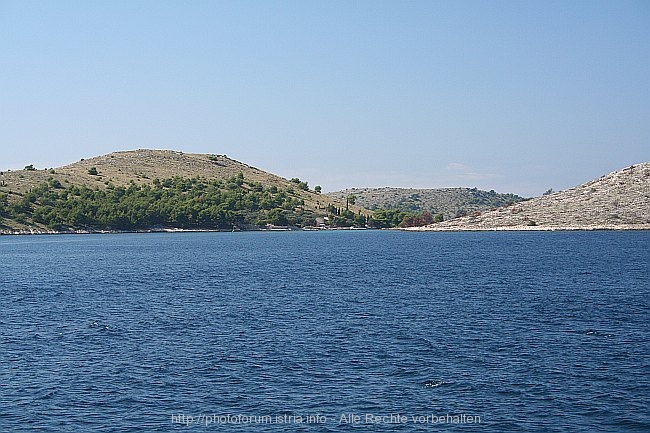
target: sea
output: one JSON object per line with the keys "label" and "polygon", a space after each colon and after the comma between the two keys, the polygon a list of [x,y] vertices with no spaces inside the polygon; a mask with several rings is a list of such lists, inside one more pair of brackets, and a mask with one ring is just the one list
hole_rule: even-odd
{"label": "sea", "polygon": [[0,236],[0,432],[167,432],[171,431],[300,432],[376,431],[585,432],[650,432],[650,231],[422,233],[360,230],[350,231],[190,233]]}

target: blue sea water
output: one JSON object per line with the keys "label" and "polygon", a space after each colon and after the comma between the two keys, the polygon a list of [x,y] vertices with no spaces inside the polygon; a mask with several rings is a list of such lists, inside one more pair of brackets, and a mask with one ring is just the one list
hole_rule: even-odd
{"label": "blue sea water", "polygon": [[378,231],[333,232],[133,234],[0,237],[0,431],[94,432],[239,431],[415,431],[650,432],[650,232],[409,233]]}

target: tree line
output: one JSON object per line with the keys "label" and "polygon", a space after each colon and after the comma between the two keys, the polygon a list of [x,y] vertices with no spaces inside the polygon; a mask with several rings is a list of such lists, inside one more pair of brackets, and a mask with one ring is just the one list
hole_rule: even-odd
{"label": "tree line", "polygon": [[[442,220],[442,215],[432,216],[429,212],[417,213],[383,209],[377,210],[370,216],[349,210],[349,205],[354,203],[354,197],[347,197],[345,209],[330,204],[319,214],[304,207],[304,201],[293,194],[291,189],[286,190],[275,186],[267,187],[258,182],[245,181],[243,173],[224,180],[210,180],[199,177],[189,178],[175,177],[161,180],[155,178],[151,184],[139,185],[132,181],[128,186],[116,186],[110,183],[103,189],[84,186],[63,187],[58,180],[50,178],[48,182],[30,190],[17,199],[9,200],[7,194],[0,193],[0,225],[5,218],[28,225],[33,222],[57,231],[81,229],[96,230],[140,230],[169,227],[188,229],[209,229],[226,230],[266,225],[306,227],[316,225],[316,217],[328,216],[327,224],[336,227],[356,227],[385,228],[423,225]],[[307,187],[306,182],[293,182],[303,189]]]}
{"label": "tree line", "polygon": [[110,184],[104,189],[75,186],[65,188],[54,179],[27,192],[21,198],[10,202],[5,194],[0,200],[0,216],[25,223],[31,220],[54,230],[80,229],[133,230],[150,228],[159,226],[185,228],[228,229],[249,224],[302,225],[311,223],[314,219],[314,213],[303,208],[304,202],[287,191],[276,187],[264,187],[260,182],[246,182],[242,173],[225,180],[207,180],[199,177],[191,178],[176,177],[162,180],[154,179],[151,184],[137,185],[132,181],[127,187]]}

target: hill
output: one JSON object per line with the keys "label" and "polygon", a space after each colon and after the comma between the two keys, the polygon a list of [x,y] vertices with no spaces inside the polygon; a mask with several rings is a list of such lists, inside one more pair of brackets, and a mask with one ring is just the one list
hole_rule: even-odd
{"label": "hill", "polygon": [[344,200],[348,195],[354,195],[356,199],[356,204],[371,210],[382,209],[396,209],[406,212],[423,212],[427,211],[433,214],[443,214],[445,220],[472,213],[478,211],[482,211],[525,200],[521,197],[513,194],[502,194],[491,191],[485,191],[474,188],[451,188],[429,189],[394,188],[387,187],[383,188],[355,188],[329,193],[328,195],[335,198]]}
{"label": "hill", "polygon": [[[0,186],[5,192],[9,190],[19,193],[23,193],[51,179],[58,180],[64,187],[77,186],[102,187],[109,183],[119,186],[125,186],[133,182],[137,184],[148,184],[154,178],[163,179],[179,176],[184,178],[201,177],[209,179],[227,179],[241,172],[247,180],[261,183],[267,186],[290,186],[288,180],[232,159],[224,155],[194,154],[168,150],[158,150],[140,149],[129,151],[121,151],[81,160],[56,169],[34,170],[4,171],[0,177]],[[97,172],[95,176],[88,172],[94,167]]]}
{"label": "hill", "polygon": [[650,161],[616,171],[576,187],[483,213],[477,212],[469,216],[413,229],[418,230],[451,231],[480,230],[579,230],[602,229],[650,229]]}
{"label": "hill", "polygon": [[[327,215],[330,210],[344,208],[346,203],[309,190],[308,184],[297,179],[288,180],[229,158],[224,155],[192,154],[168,150],[139,150],[113,153],[82,160],[59,168],[39,170],[27,166],[24,170],[0,172],[0,230],[7,232],[23,231],[40,232],[86,229],[145,229],[149,226],[196,228],[222,228],[267,223],[311,225],[316,218]],[[352,213],[365,216],[369,212],[353,206]],[[185,213],[187,221],[182,220],[180,213]],[[172,207],[160,210],[160,206]],[[203,218],[197,215],[203,211]]]}

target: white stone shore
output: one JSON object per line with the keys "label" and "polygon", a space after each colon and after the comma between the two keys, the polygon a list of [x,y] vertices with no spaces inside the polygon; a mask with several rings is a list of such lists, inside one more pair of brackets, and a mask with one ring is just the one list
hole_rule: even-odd
{"label": "white stone shore", "polygon": [[606,225],[582,226],[575,225],[573,226],[531,226],[523,225],[507,226],[491,227],[469,226],[438,226],[434,225],[406,228],[400,229],[406,231],[441,231],[450,232],[473,231],[596,231],[600,230],[617,231],[646,230],[650,230],[650,224],[638,224]]}

